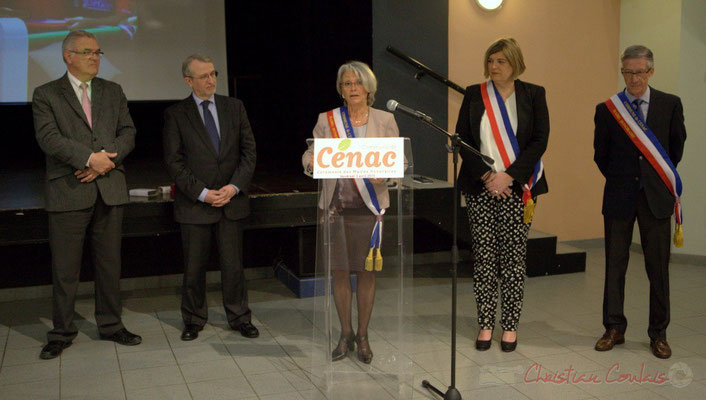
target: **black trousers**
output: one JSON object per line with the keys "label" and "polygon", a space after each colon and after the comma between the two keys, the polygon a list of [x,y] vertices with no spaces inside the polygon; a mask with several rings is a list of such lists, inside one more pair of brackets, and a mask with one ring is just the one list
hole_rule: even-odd
{"label": "black trousers", "polygon": [[72,341],[76,336],[78,331],[74,321],[74,308],[80,273],[85,239],[87,235],[91,248],[93,265],[95,269],[95,319],[100,334],[110,335],[123,328],[121,320],[121,303],[119,282],[121,271],[121,239],[123,212],[122,206],[107,206],[98,195],[97,203],[88,209],[66,212],[48,212],[49,230],[49,240],[52,257],[53,295],[53,328],[47,335],[49,340]]}
{"label": "black trousers", "polygon": [[247,291],[242,260],[242,226],[240,222],[223,218],[216,224],[181,224],[181,230],[185,264],[185,269],[183,281],[181,310],[184,323],[204,326],[208,318],[208,309],[206,299],[206,270],[213,237],[215,236],[219,254],[223,303],[228,323],[232,328],[245,322],[250,322],[251,313],[248,307]]}
{"label": "black trousers", "polygon": [[627,328],[627,320],[623,312],[625,280],[629,259],[629,249],[631,244],[635,220],[637,220],[644,257],[646,270],[650,285],[649,325],[648,334],[651,339],[666,339],[666,330],[670,320],[669,287],[668,269],[670,254],[671,218],[655,218],[650,209],[643,190],[638,197],[636,214],[624,219],[604,217],[606,264],[603,309],[603,323],[606,329],[613,328],[624,334]]}

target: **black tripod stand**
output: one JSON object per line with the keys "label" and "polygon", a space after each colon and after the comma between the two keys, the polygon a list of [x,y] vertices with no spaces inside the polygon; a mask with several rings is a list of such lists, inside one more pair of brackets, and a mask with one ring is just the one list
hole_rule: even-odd
{"label": "black tripod stand", "polygon": [[[445,400],[462,400],[460,392],[455,388],[456,344],[457,300],[457,272],[459,259],[459,255],[457,242],[458,230],[458,209],[459,195],[457,179],[458,173],[458,164],[460,148],[463,147],[472,153],[482,158],[485,163],[491,166],[495,161],[491,158],[482,154],[477,150],[461,140],[458,134],[451,134],[442,128],[432,122],[431,118],[421,113],[411,113],[401,110],[406,114],[416,118],[443,134],[450,139],[451,143],[447,148],[453,155],[453,235],[451,252],[452,270],[452,298],[451,367],[451,379],[449,388],[445,393],[433,386],[426,380],[422,381],[422,386],[440,396]],[[396,101],[392,106],[388,101],[388,109],[395,111],[398,105]]]}

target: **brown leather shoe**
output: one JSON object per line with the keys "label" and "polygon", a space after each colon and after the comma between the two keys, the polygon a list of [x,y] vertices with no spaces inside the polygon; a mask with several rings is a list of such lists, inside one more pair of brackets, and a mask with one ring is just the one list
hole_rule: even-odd
{"label": "brown leather shoe", "polygon": [[606,331],[603,335],[597,342],[595,346],[595,351],[608,351],[612,349],[616,344],[623,344],[625,341],[624,335],[619,332],[616,329],[612,328]]}
{"label": "brown leather shoe", "polygon": [[672,354],[671,348],[670,347],[666,340],[662,339],[655,340],[651,340],[650,345],[653,355],[659,358],[664,359],[670,358]]}

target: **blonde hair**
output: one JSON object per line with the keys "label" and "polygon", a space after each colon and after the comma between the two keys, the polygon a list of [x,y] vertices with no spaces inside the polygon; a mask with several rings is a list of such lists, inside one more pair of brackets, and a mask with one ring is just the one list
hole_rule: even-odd
{"label": "blonde hair", "polygon": [[366,63],[359,61],[349,61],[338,68],[336,86],[338,94],[342,96],[342,81],[344,73],[351,71],[361,80],[363,88],[368,92],[367,105],[369,106],[373,104],[375,99],[375,95],[377,88],[377,80],[374,74],[370,68]]}
{"label": "blonde hair", "polygon": [[513,70],[512,79],[516,78],[525,71],[526,68],[521,50],[517,42],[514,38],[508,37],[498,39],[491,44],[486,51],[483,62],[484,66],[484,75],[487,79],[490,76],[488,68],[488,60],[491,55],[501,51],[507,59]]}

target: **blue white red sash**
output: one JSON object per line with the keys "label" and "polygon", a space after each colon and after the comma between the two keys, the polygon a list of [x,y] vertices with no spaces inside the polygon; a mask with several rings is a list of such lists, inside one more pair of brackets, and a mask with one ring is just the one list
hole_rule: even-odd
{"label": "blue white red sash", "polygon": [[676,247],[683,247],[682,223],[683,219],[681,203],[682,183],[679,175],[676,169],[665,150],[655,135],[642,119],[636,113],[625,93],[621,91],[607,100],[605,104],[619,125],[654,169],[675,199],[675,213],[676,227],[674,237],[674,243]]}
{"label": "blue white red sash", "polygon": [[[506,169],[516,160],[520,153],[519,145],[510,121],[509,116],[502,97],[490,79],[489,81],[480,84],[482,97],[485,108],[490,124],[494,140],[502,160],[503,164]],[[522,185],[523,193],[522,199],[525,206],[524,213],[524,223],[530,223],[534,213],[534,202],[532,199],[531,190],[543,174],[544,166],[541,158],[536,164],[528,182]]]}
{"label": "blue white red sash", "polygon": [[[382,217],[386,210],[380,207],[373,185],[366,177],[361,179],[353,179],[355,185],[361,197],[368,208],[377,218],[371,235],[369,252],[365,262],[365,269],[368,271],[381,271],[383,262],[380,248],[382,236]],[[344,132],[347,138],[355,138],[354,133],[347,108],[344,106],[327,112],[327,118],[331,132],[333,138],[340,138],[339,132]]]}

